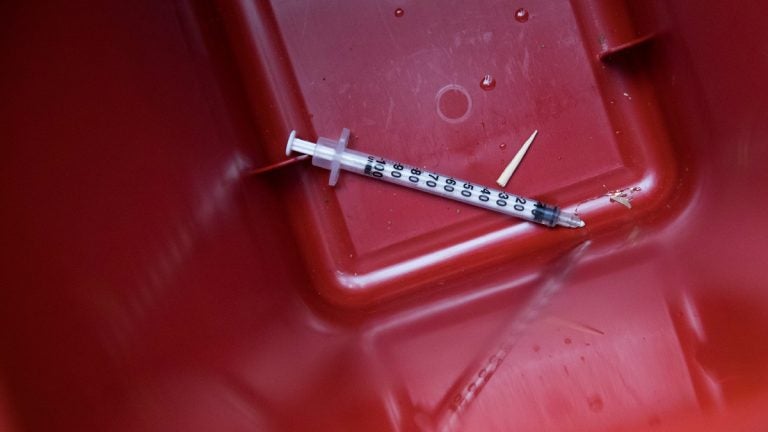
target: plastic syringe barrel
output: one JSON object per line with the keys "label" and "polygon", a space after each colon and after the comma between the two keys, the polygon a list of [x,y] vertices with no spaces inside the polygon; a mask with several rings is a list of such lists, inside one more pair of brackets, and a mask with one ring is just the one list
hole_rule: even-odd
{"label": "plastic syringe barrel", "polygon": [[295,132],[291,132],[286,149],[286,155],[293,151],[312,155],[313,165],[328,169],[332,172],[328,183],[333,186],[336,182],[341,169],[461,202],[549,226],[561,225],[574,228],[584,226],[583,222],[575,215],[561,212],[559,208],[539,201],[514,195],[497,189],[493,189],[464,180],[427,171],[423,169],[345,148],[349,138],[349,130],[344,129],[338,142],[325,138],[319,138],[316,144],[296,138]]}

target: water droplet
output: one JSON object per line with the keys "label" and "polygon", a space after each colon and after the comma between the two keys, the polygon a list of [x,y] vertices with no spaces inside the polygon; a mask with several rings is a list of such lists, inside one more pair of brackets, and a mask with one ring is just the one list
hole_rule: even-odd
{"label": "water droplet", "polygon": [[529,13],[526,9],[522,8],[519,8],[515,13],[515,18],[517,21],[522,23],[526,22],[529,18]]}
{"label": "water droplet", "polygon": [[592,395],[588,400],[588,405],[590,410],[597,413],[597,412],[601,412],[603,409],[604,405],[603,401],[600,396],[596,395]]}
{"label": "water droplet", "polygon": [[496,85],[496,80],[489,74],[485,74],[480,83],[481,90],[482,89],[486,91],[489,91],[494,89]]}
{"label": "water droplet", "polygon": [[397,18],[403,17],[405,13],[404,9],[400,8],[397,8],[394,12],[395,17],[399,17]]}
{"label": "water droplet", "polygon": [[565,344],[571,344],[572,342],[573,341],[569,338],[565,338],[564,341]]}
{"label": "water droplet", "polygon": [[501,143],[500,145],[499,143],[499,148],[502,150],[506,149],[507,145],[506,143]]}

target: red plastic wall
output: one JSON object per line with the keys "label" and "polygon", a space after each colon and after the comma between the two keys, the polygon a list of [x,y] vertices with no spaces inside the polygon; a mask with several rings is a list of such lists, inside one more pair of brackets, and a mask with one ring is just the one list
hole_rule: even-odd
{"label": "red plastic wall", "polygon": [[[527,27],[572,10],[585,56],[579,58],[602,87],[631,80],[648,104],[615,114],[608,123],[624,122],[625,137],[611,144],[638,157],[616,188],[650,172],[661,176],[654,195],[639,196],[630,210],[601,200],[591,218],[595,228],[585,233],[535,232],[517,245],[535,245],[537,254],[508,252],[464,256],[450,274],[390,280],[405,289],[389,296],[386,283],[360,297],[351,296],[327,277],[333,260],[313,266],[308,254],[339,241],[332,228],[324,241],[311,227],[340,213],[321,213],[324,202],[295,200],[319,189],[329,200],[342,202],[369,191],[364,179],[339,192],[324,187],[326,173],[298,165],[263,177],[245,177],[247,170],[274,161],[287,129],[298,126],[306,134],[321,133],[292,47],[279,8],[326,7],[344,23],[345,6],[307,2],[135,2],[3,3],[0,7],[0,211],[2,255],[0,289],[0,428],[7,430],[234,430],[423,430],[444,425],[459,395],[502,345],[506,356],[456,423],[465,430],[763,430],[768,386],[766,237],[763,198],[768,192],[768,93],[763,2],[648,2],[627,4],[604,1],[493,5],[530,11]],[[539,191],[567,204],[606,193],[601,183]],[[483,226],[438,239],[446,245],[497,230],[507,222],[467,210]],[[394,24],[417,18],[420,5],[409,1],[376,3]],[[603,62],[597,59],[605,47],[619,47],[634,35],[653,39]],[[551,147],[569,136],[569,128],[550,118]],[[436,214],[442,204],[422,201],[408,197],[421,215]],[[260,79],[277,71],[294,78],[285,87]],[[467,171],[474,176],[504,162],[499,157]],[[264,51],[281,45],[291,55],[271,57]],[[346,263],[367,270],[387,262]],[[587,247],[571,252],[574,243],[591,239]],[[522,167],[545,167],[531,157]],[[405,234],[423,232],[424,226],[409,226]],[[597,27],[605,38],[586,37]],[[392,192],[374,185],[373,195]],[[321,132],[331,136],[342,123]],[[406,131],[417,128],[401,118]],[[489,95],[504,91],[502,82]]]}

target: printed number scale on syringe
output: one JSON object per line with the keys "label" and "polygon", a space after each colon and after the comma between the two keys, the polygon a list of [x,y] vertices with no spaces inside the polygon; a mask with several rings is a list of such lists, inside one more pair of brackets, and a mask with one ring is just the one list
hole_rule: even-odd
{"label": "printed number scale on syringe", "polygon": [[345,148],[349,137],[349,131],[344,128],[341,138],[337,141],[321,137],[316,144],[295,137],[295,131],[291,133],[286,149],[286,155],[293,151],[311,155],[314,165],[331,170],[330,184],[335,185],[341,169],[425,192],[552,227],[558,225],[574,228],[584,227],[584,223],[576,215],[560,211],[557,207],[535,200],[518,196],[463,180],[431,172],[395,161],[389,161],[383,158]]}

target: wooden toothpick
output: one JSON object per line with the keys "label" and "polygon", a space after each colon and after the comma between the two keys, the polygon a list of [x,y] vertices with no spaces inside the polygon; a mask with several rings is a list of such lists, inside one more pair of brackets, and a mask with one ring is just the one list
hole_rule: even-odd
{"label": "wooden toothpick", "polygon": [[499,186],[505,187],[525,155],[535,138],[538,132],[536,129],[529,138],[525,142],[509,164],[507,166],[496,181]]}

